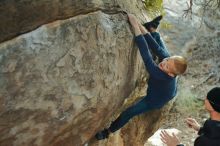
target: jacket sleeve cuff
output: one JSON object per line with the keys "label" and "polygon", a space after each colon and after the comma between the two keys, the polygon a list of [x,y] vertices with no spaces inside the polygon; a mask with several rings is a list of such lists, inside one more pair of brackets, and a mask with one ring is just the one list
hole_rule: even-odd
{"label": "jacket sleeve cuff", "polygon": [[198,130],[198,135],[201,135],[203,132],[203,127],[200,127],[199,132]]}

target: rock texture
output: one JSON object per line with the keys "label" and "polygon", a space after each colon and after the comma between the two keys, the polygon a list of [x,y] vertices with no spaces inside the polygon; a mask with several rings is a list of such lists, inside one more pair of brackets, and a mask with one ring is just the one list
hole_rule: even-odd
{"label": "rock texture", "polygon": [[[59,1],[33,1],[29,0],[13,1],[15,0],[7,1],[5,0],[0,2],[1,35],[0,56],[0,146],[80,146],[85,144],[94,136],[96,132],[104,127],[122,110],[127,107],[122,105],[125,99],[131,95],[140,82],[142,78],[141,74],[145,73],[139,53],[133,42],[133,35],[130,29],[126,15],[122,14],[122,10],[132,12],[138,15],[140,19],[144,20],[143,7],[141,1],[132,0],[118,1],[102,0],[84,1],[71,0]],[[122,141],[126,141],[124,145],[134,145],[142,143],[146,140],[158,125],[161,111],[156,111],[157,114],[153,119],[151,115],[156,113],[149,113],[134,120],[121,132]],[[141,134],[138,125],[146,124]],[[111,141],[104,144],[107,145],[113,145]],[[114,139],[119,138],[115,134]],[[139,132],[140,137],[135,134]],[[139,123],[135,127],[134,123]]]}
{"label": "rock texture", "polygon": [[130,0],[123,1],[115,0],[80,0],[82,1],[76,0],[62,0],[64,1],[56,0],[40,0],[36,1],[28,0],[22,0],[18,1],[14,0],[2,0],[0,4],[0,10],[1,12],[0,17],[1,21],[0,24],[0,42],[10,39],[18,35],[25,33],[34,29],[46,23],[52,22],[56,20],[65,19],[79,15],[86,14],[92,12],[98,11],[98,10],[102,11],[106,13],[116,13],[122,10],[127,10],[130,12],[138,12],[139,8],[136,6],[142,2],[135,0],[134,1]]}
{"label": "rock texture", "polygon": [[68,0],[62,1],[56,0],[52,1],[48,0],[33,1],[29,0],[23,0],[19,1],[13,0],[9,1],[5,0],[0,3],[0,9],[2,13],[0,15],[1,23],[0,21],[1,31],[2,32],[0,37],[2,41],[9,39],[15,36],[26,32],[38,27],[43,24],[59,19],[64,19],[68,18],[82,14],[86,14],[90,12],[94,12],[98,10],[102,10],[111,11],[109,10],[117,6],[117,4],[108,0],[104,1],[94,0],[84,0],[80,1],[76,0]]}
{"label": "rock texture", "polygon": [[85,16],[81,16],[63,21],[59,21],[43,26],[29,34],[26,34],[12,41],[1,44],[1,100],[2,98],[1,120],[2,124],[10,123],[10,129],[1,130],[2,135],[1,139],[19,145],[43,145],[51,143],[64,142],[68,138],[75,144],[79,144],[83,142],[92,135],[101,122],[99,119],[105,113],[111,114],[111,109],[121,103],[123,99],[129,95],[134,88],[135,80],[137,79],[139,70],[137,56],[131,56],[131,52],[137,54],[137,50],[132,49],[132,35],[130,31],[125,17],[120,14],[112,15],[107,15],[100,12],[95,12]]}

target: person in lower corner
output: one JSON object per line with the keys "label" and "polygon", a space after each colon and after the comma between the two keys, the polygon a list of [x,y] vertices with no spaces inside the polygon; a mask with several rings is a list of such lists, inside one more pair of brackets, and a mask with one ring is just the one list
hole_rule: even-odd
{"label": "person in lower corner", "polygon": [[[144,63],[147,71],[149,72],[149,77],[148,84],[147,95],[145,96],[138,102],[121,113],[117,119],[111,123],[110,127],[99,132],[94,136],[99,140],[108,138],[109,134],[114,132],[118,130],[124,126],[129,120],[135,116],[152,110],[159,109],[162,107],[176,95],[177,89],[176,77],[181,74],[185,73],[187,66],[187,62],[183,57],[179,56],[170,56],[164,45],[159,45],[154,39],[151,35],[137,20],[132,14],[128,14],[128,18],[131,25],[135,34],[135,41],[138,47]],[[155,53],[162,61],[157,65],[154,61],[150,52],[149,53],[149,49],[152,49]]]}
{"label": "person in lower corner", "polygon": [[[213,88],[209,91],[205,100],[205,109],[209,112],[210,116],[210,119],[206,120],[202,128],[195,119],[191,118],[187,118],[186,121],[187,125],[191,128],[192,128],[199,133],[197,134],[199,135],[194,142],[194,146],[220,146],[220,87],[217,87]],[[161,140],[168,146],[183,146],[185,145],[181,144],[179,138],[174,134],[171,135],[166,132],[167,131],[162,131],[161,136]]]}

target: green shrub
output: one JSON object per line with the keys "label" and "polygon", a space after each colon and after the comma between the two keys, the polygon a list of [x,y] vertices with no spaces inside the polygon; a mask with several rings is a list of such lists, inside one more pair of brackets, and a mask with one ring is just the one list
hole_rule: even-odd
{"label": "green shrub", "polygon": [[[145,7],[148,15],[152,18],[153,18],[157,16],[162,15],[163,15],[164,17],[165,13],[163,6],[163,0],[144,0]],[[173,26],[170,23],[163,21],[162,22],[160,25],[160,28],[165,29],[172,29]]]}
{"label": "green shrub", "polygon": [[145,7],[147,11],[151,17],[154,17],[160,14],[163,14],[164,13],[163,8],[163,0],[144,0]]}
{"label": "green shrub", "polygon": [[196,98],[195,94],[193,93],[188,89],[183,90],[183,88],[179,93],[177,98],[176,103],[175,101],[177,108],[178,106],[178,111],[182,112],[180,113],[185,113],[194,114],[200,110],[204,109],[204,101],[200,99]]}

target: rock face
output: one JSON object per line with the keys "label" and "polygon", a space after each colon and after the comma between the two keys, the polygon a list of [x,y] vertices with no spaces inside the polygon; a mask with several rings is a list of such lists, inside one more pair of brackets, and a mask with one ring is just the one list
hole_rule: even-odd
{"label": "rock face", "polygon": [[[0,146],[79,146],[85,144],[94,136],[96,132],[104,127],[109,120],[125,107],[121,107],[125,98],[130,96],[139,83],[141,75],[144,71],[139,53],[133,42],[133,35],[128,24],[126,15],[121,12],[122,9],[136,14],[144,20],[141,10],[143,10],[141,1],[126,0],[122,1],[99,0],[87,1],[68,0],[64,1],[33,1],[29,0],[15,1],[1,1],[0,6],[1,32],[0,59]],[[122,132],[123,133],[122,140],[127,139],[126,145],[135,145],[136,141],[128,140],[128,138],[132,139],[126,131],[130,131],[129,127],[139,132],[138,125],[134,126],[134,122],[143,123],[147,123],[144,130],[144,138],[149,137],[158,124],[161,117],[159,116],[152,117],[153,112],[133,120]],[[141,138],[138,143],[144,143],[145,139]],[[133,138],[139,139],[133,132]],[[108,145],[112,145],[113,142],[109,142]],[[155,111],[160,115],[160,111]]]}
{"label": "rock face", "polygon": [[1,20],[0,25],[0,42],[10,39],[20,34],[22,34],[32,30],[46,23],[52,22],[56,20],[65,19],[79,15],[85,14],[93,12],[100,10],[106,13],[116,13],[122,10],[126,10],[130,12],[138,12],[139,8],[136,6],[141,3],[141,1],[133,0],[135,1],[129,0],[124,1],[114,0],[115,1],[109,0],[65,0],[61,1],[57,0],[40,0],[36,1],[26,0],[22,0],[18,1],[14,0],[6,1],[8,0],[3,0],[0,4],[0,8],[1,12],[0,17]]}
{"label": "rock face", "polygon": [[109,11],[113,6],[113,8],[118,6],[113,2],[108,1],[110,0],[103,1],[95,0],[84,0],[80,1],[76,0],[68,0],[62,1],[56,0],[52,1],[48,0],[33,1],[29,0],[22,0],[18,2],[14,0],[9,1],[3,0],[0,5],[0,9],[2,12],[0,16],[1,20],[0,24],[1,28],[1,41],[12,38],[13,37],[19,34],[21,34],[31,30],[38,27],[43,24],[59,19],[64,19],[79,15],[80,14],[86,14],[90,12],[94,12],[98,10],[102,10],[106,9],[106,11]]}

